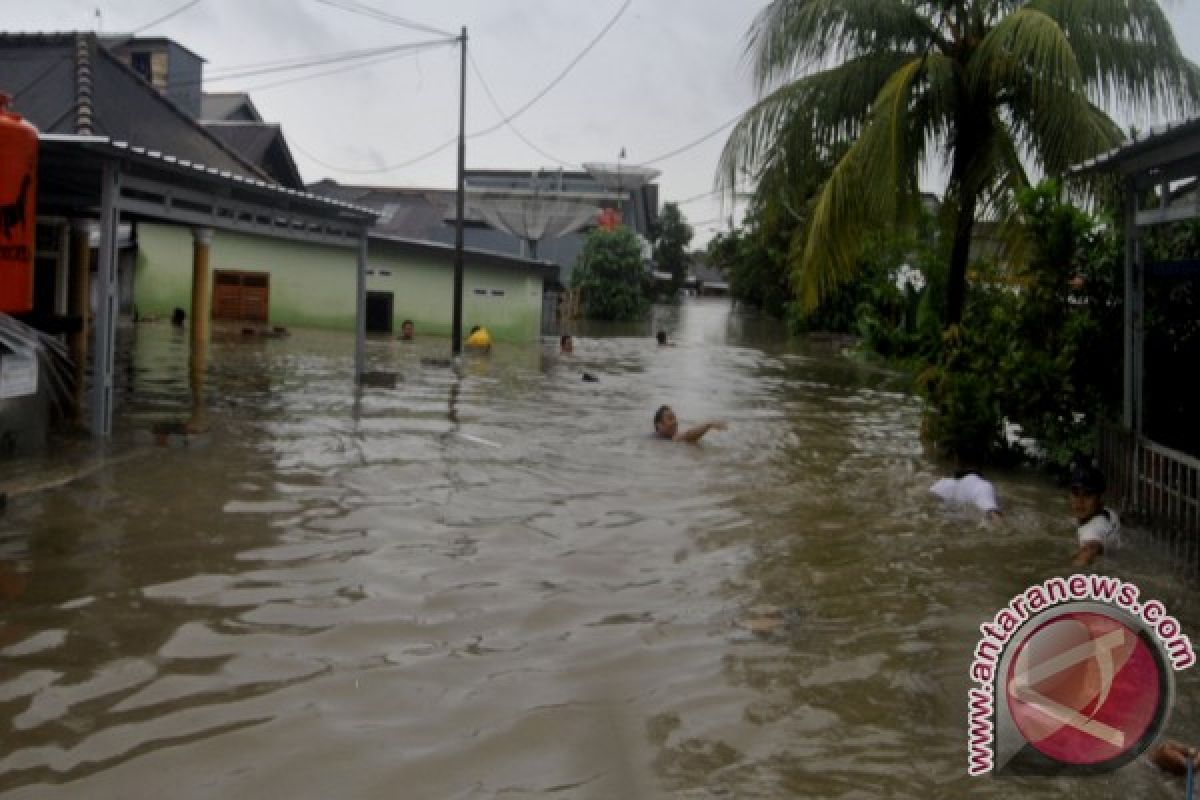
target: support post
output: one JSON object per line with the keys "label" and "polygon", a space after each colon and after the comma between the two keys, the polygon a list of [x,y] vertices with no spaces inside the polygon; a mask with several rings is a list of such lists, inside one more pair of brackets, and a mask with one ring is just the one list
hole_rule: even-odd
{"label": "support post", "polygon": [[456,194],[456,215],[452,323],[452,355],[457,356],[462,352],[462,305],[463,301],[464,239],[463,226],[464,222],[465,186],[465,95],[467,56],[467,30],[464,25],[461,30],[460,45],[461,56],[460,75],[460,98],[459,131]]}
{"label": "support post", "polygon": [[93,225],[85,220],[74,220],[71,226],[70,253],[70,274],[66,313],[79,320],[79,328],[68,336],[68,349],[74,366],[75,390],[73,401],[74,420],[83,424],[83,409],[85,400],[90,320],[90,267],[91,257],[90,236]]}
{"label": "support post", "polygon": [[1123,407],[1122,419],[1124,427],[1137,435],[1141,429],[1140,389],[1141,377],[1141,339],[1140,330],[1142,326],[1140,306],[1143,280],[1140,267],[1139,230],[1136,223],[1138,203],[1136,180],[1128,179],[1124,186],[1124,312]]}
{"label": "support post", "polygon": [[117,254],[121,173],[118,163],[105,162],[102,173],[100,236],[98,259],[98,288],[93,367],[92,437],[105,438],[111,436],[114,402],[115,343],[118,318],[118,263]]}
{"label": "support post", "polygon": [[211,281],[210,258],[213,230],[209,228],[193,228],[193,251],[189,374],[192,402],[192,415],[187,425],[189,434],[207,430],[207,409],[204,391],[210,330],[211,308]]}
{"label": "support post", "polygon": [[366,273],[368,261],[368,232],[364,229],[361,235],[357,252],[356,291],[356,299],[355,384],[361,382],[365,369],[366,302]]}

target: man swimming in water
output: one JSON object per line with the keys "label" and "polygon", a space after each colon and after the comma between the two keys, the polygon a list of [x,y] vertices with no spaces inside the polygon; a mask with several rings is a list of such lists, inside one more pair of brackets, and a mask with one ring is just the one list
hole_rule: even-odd
{"label": "man swimming in water", "polygon": [[698,442],[709,430],[725,430],[727,426],[726,422],[718,420],[706,422],[682,432],[679,431],[678,421],[675,413],[668,405],[663,405],[655,412],[654,419],[655,435],[660,438],[668,439],[673,441],[693,443]]}
{"label": "man swimming in water", "polygon": [[1097,557],[1116,549],[1120,543],[1120,524],[1116,512],[1104,505],[1103,494],[1106,488],[1106,479],[1101,471],[1091,466],[1083,465],[1075,468],[1072,474],[1069,500],[1071,512],[1078,523],[1077,533],[1079,548],[1072,560],[1072,565],[1085,567],[1090,565]]}

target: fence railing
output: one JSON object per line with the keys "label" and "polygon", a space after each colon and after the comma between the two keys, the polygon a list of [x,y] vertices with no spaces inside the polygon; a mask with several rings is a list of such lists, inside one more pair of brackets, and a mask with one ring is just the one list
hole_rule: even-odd
{"label": "fence railing", "polygon": [[1098,459],[1109,480],[1108,500],[1122,515],[1155,535],[1167,549],[1173,560],[1189,572],[1200,573],[1200,459],[1168,448],[1117,426],[1105,425],[1099,430]]}

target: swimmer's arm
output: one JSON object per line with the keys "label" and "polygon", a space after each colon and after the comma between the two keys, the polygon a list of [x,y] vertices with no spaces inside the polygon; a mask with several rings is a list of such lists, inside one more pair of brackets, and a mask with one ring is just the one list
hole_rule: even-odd
{"label": "swimmer's arm", "polygon": [[1073,566],[1085,567],[1090,565],[1097,557],[1103,553],[1103,544],[1097,541],[1088,541],[1081,546],[1073,558],[1071,562]]}
{"label": "swimmer's arm", "polygon": [[725,430],[727,427],[727,423],[718,420],[704,423],[676,435],[675,441],[679,441],[691,443],[698,442],[705,434],[711,430]]}

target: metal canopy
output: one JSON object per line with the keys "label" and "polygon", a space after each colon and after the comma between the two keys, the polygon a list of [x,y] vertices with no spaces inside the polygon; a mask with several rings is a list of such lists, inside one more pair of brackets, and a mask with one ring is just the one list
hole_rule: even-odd
{"label": "metal canopy", "polygon": [[374,210],[244,177],[104,137],[50,134],[40,136],[39,169],[39,211],[45,214],[97,217],[101,207],[101,177],[105,164],[116,163],[122,175],[118,204],[128,219],[144,219],[227,230],[348,247],[356,246],[363,231],[380,215]]}
{"label": "metal canopy", "polygon": [[[1200,218],[1200,149],[1200,116],[1149,130],[1148,134],[1071,168],[1068,174],[1078,176],[1101,172],[1114,173],[1122,179],[1125,243],[1124,266],[1124,358],[1123,425],[1140,436],[1144,423],[1143,387],[1144,381],[1144,348],[1145,280],[1148,273],[1141,237],[1142,229],[1168,223]],[[1187,191],[1178,191],[1184,181],[1191,184]]]}
{"label": "metal canopy", "polygon": [[365,281],[367,230],[378,216],[376,211],[247,178],[165,154],[102,137],[48,134],[40,136],[38,214],[99,220],[100,235],[93,368],[92,434],[98,438],[111,435],[114,393],[115,333],[118,313],[116,252],[119,226],[123,218],[154,220],[196,228],[230,230],[357,249],[357,308],[355,360],[356,381],[365,369]]}
{"label": "metal canopy", "polygon": [[662,173],[658,170],[642,166],[592,162],[581,165],[600,184],[611,191],[624,193],[638,190],[655,179]]}
{"label": "metal canopy", "polygon": [[468,189],[466,196],[467,205],[476,212],[492,227],[518,237],[530,244],[536,254],[536,243],[542,239],[559,237],[578,231],[594,221],[600,210],[599,202],[607,195],[592,193],[513,189]]}

